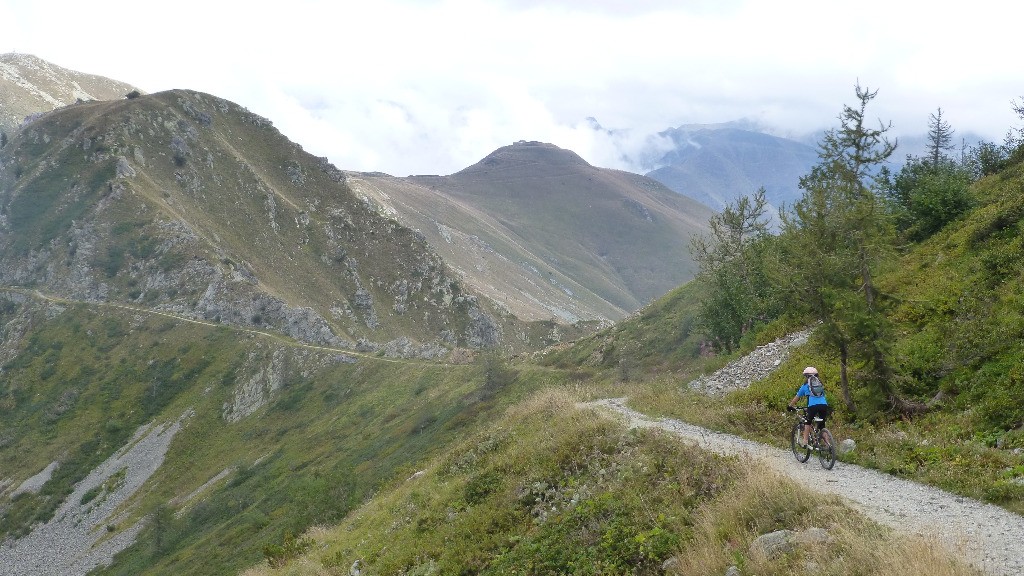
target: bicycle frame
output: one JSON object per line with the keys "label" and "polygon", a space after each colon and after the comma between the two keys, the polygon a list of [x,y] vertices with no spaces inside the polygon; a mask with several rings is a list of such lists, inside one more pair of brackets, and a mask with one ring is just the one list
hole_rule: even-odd
{"label": "bicycle frame", "polygon": [[[835,465],[835,448],[831,433],[823,424],[825,420],[817,416],[812,421],[807,421],[807,407],[797,407],[798,418],[792,429],[790,442],[793,453],[798,462],[804,463],[808,460],[812,451],[816,453],[823,468],[830,469]],[[802,442],[803,432],[808,424],[812,426],[806,446]]]}

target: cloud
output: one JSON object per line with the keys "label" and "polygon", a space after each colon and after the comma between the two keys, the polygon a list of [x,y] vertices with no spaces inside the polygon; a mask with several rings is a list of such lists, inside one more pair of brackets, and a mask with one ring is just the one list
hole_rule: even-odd
{"label": "cloud", "polygon": [[62,66],[116,78],[150,91],[187,87],[227,98],[271,119],[287,136],[344,169],[385,171],[393,174],[450,173],[477,161],[496,148],[521,139],[546,141],[573,150],[595,165],[636,170],[650,152],[664,146],[656,133],[685,123],[714,123],[748,118],[783,134],[803,134],[834,126],[844,103],[852,103],[854,82],[881,89],[868,114],[891,121],[897,134],[922,134],[929,114],[941,106],[954,129],[998,140],[1018,120],[1009,102],[1021,96],[1022,65],[1016,56],[1016,27],[1024,14],[1024,6],[984,0],[949,7],[865,0],[852,5],[805,0],[771,3],[744,0],[685,2],[658,0],[577,2],[568,0],[429,0],[226,2],[179,0],[173,6],[111,0],[52,3],[5,3],[0,10],[10,48],[33,53]]}

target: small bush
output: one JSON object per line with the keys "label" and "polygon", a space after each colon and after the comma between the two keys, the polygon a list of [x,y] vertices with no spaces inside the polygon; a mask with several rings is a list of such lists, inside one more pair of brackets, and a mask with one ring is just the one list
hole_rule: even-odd
{"label": "small bush", "polygon": [[313,541],[307,538],[297,538],[289,532],[285,532],[282,544],[268,544],[264,546],[263,551],[264,556],[270,566],[274,568],[281,568],[290,561],[298,557],[307,551],[313,545]]}
{"label": "small bush", "polygon": [[464,492],[464,497],[467,504],[472,505],[482,502],[486,497],[500,488],[502,480],[502,475],[494,470],[490,470],[470,478],[466,485]]}
{"label": "small bush", "polygon": [[86,505],[100,495],[103,491],[103,486],[95,486],[85,492],[82,496],[80,500],[80,505]]}
{"label": "small bush", "polygon": [[187,142],[180,136],[176,135],[172,137],[170,147],[172,151],[174,162],[176,166],[181,167],[186,163],[187,157],[190,152]]}

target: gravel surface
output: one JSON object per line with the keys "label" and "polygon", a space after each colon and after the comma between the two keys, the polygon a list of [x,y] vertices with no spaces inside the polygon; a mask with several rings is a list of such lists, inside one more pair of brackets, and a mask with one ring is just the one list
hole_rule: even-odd
{"label": "gravel surface", "polygon": [[[110,564],[114,555],[131,545],[142,527],[142,520],[122,530],[119,524],[125,521],[124,512],[119,509],[161,465],[171,441],[190,412],[177,421],[169,424],[141,426],[129,443],[99,466],[77,485],[48,523],[34,526],[29,535],[13,541],[4,541],[0,547],[0,576],[66,576],[83,575],[98,566]],[[100,487],[99,492],[85,503],[81,502],[86,493]]]}
{"label": "gravel surface", "polygon": [[59,462],[54,461],[40,472],[34,476],[26,480],[9,495],[12,499],[22,493],[38,493],[51,478],[53,473],[59,466]]}
{"label": "gravel surface", "polygon": [[[914,533],[939,542],[974,566],[989,574],[1011,576],[1024,576],[1024,518],[1001,508],[855,465],[837,462],[832,471],[823,470],[814,455],[804,464],[797,462],[790,450],[777,448],[724,433],[720,433],[672,419],[654,419],[625,406],[626,398],[598,400],[590,404],[618,413],[633,427],[650,427],[663,429],[708,450],[725,455],[740,455],[759,462],[806,487],[824,494],[838,495],[876,521],[906,533]],[[771,347],[758,348],[756,362],[750,359],[735,362],[703,380],[707,382],[730,382],[723,386],[690,385],[714,395],[721,389],[742,387],[763,377],[778,365],[791,346],[798,345],[806,340],[806,333],[785,338]]]}
{"label": "gravel surface", "polygon": [[[709,375],[699,377],[687,384],[691,388],[709,395],[720,396],[737,389],[744,388],[751,383],[765,378],[787,358],[791,349],[805,343],[813,330],[810,329],[788,335],[774,342],[758,347],[750,353],[728,364],[721,369]],[[794,379],[795,383],[800,379],[798,375]]]}

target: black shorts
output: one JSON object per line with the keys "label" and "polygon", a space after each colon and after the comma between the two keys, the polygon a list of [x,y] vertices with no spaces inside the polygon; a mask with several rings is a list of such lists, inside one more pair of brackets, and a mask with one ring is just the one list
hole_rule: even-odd
{"label": "black shorts", "polygon": [[825,404],[820,404],[816,405],[808,406],[806,416],[808,423],[812,423],[815,416],[822,418],[822,420],[818,425],[819,428],[824,427],[825,422],[830,412],[830,407]]}

